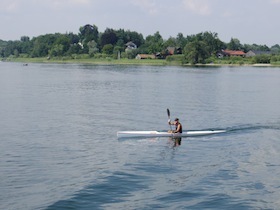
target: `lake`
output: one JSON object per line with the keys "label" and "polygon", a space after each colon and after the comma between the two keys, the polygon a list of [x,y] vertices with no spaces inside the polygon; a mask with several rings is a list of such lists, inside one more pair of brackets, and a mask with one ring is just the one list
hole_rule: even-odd
{"label": "lake", "polygon": [[[278,209],[280,205],[280,108],[280,69],[271,67],[201,67],[88,65],[66,64],[30,64],[26,66],[20,63],[12,63],[0,62],[0,69],[0,189],[0,209],[152,209],[158,208],[167,209]],[[184,130],[227,129],[226,133],[208,136],[183,138],[180,145],[175,145],[173,140],[167,137],[155,138],[139,138],[117,139],[117,131],[126,130],[152,130],[165,131],[169,129],[166,108],[170,109],[172,119],[179,118]]]}

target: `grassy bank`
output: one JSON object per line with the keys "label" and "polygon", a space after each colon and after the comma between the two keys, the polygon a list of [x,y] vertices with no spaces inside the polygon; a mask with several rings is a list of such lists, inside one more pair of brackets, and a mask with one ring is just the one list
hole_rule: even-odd
{"label": "grassy bank", "polygon": [[53,59],[41,58],[10,58],[6,60],[12,62],[33,63],[69,63],[82,64],[103,65],[152,65],[160,65],[158,66],[167,65],[181,65],[180,62],[174,61],[168,61],[160,59],[147,59],[143,60],[131,59],[118,59],[120,60],[110,58],[104,59],[93,59],[89,58],[79,59],[73,59],[57,58]]}
{"label": "grassy bank", "polygon": [[[24,58],[20,57],[16,58],[10,57],[4,60],[10,62],[33,63],[54,63],[67,64],[65,63],[74,64],[80,64],[103,65],[136,65],[159,66],[176,66],[191,65],[189,64],[182,64],[182,61],[178,59],[145,59],[141,60],[135,59],[129,59],[121,58],[123,59],[103,58],[80,58],[76,59],[70,58],[54,58],[50,59],[46,58]],[[256,63],[252,62],[252,60],[244,58],[245,59],[239,58],[238,59],[234,58],[235,59],[214,59],[207,62],[207,64],[196,64],[196,66],[273,66],[280,67],[280,62],[264,63]]]}

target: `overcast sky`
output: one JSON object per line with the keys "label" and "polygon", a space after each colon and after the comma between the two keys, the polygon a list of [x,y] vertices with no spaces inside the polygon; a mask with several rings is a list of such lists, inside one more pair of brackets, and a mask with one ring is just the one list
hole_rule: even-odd
{"label": "overcast sky", "polygon": [[80,27],[86,24],[96,25],[101,33],[107,28],[122,29],[142,33],[144,37],[151,35],[158,31],[165,40],[171,36],[175,38],[179,32],[185,36],[207,31],[218,33],[218,37],[224,42],[229,42],[231,38],[236,38],[240,40],[241,44],[253,44],[266,45],[270,47],[275,44],[280,44],[280,0],[0,0],[0,39],[5,40],[18,40],[23,36],[29,36],[30,38],[49,33],[61,33],[72,32],[77,34]]}

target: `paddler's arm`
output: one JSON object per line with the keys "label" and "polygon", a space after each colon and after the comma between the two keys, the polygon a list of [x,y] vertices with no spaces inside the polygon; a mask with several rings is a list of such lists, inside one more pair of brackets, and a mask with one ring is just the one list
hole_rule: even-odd
{"label": "paddler's arm", "polygon": [[[168,123],[170,125],[174,125],[174,121],[173,123],[169,118]],[[174,133],[174,130],[169,130],[168,129],[168,133]],[[172,129],[171,126],[169,127]]]}
{"label": "paddler's arm", "polygon": [[169,120],[168,119],[168,123],[171,125],[175,125],[175,122],[173,122]]}

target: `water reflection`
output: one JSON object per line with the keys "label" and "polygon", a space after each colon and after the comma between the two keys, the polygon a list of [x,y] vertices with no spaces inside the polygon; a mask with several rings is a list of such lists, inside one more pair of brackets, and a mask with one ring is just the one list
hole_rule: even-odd
{"label": "water reflection", "polygon": [[181,145],[181,142],[182,138],[180,137],[169,137],[169,141],[172,145],[173,149],[175,147],[177,147]]}

